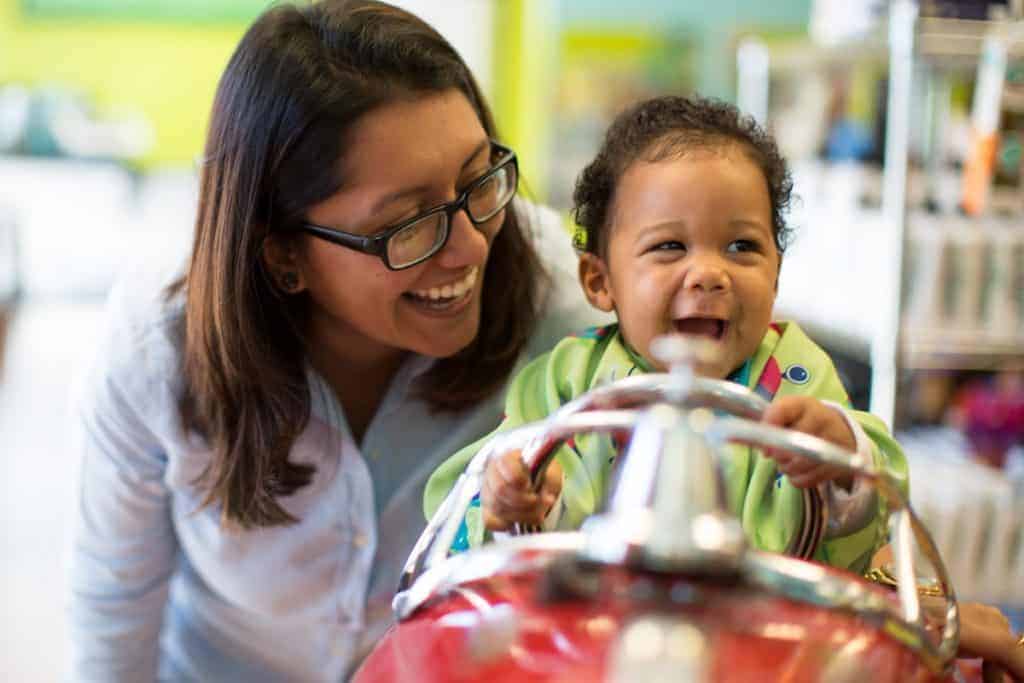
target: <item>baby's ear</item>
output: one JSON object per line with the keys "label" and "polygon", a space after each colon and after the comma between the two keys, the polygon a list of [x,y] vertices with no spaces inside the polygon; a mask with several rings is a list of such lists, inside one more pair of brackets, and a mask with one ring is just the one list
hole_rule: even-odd
{"label": "baby's ear", "polygon": [[585,252],[579,257],[578,271],[580,282],[586,297],[591,305],[604,312],[612,312],[615,308],[607,266],[604,260],[593,253]]}

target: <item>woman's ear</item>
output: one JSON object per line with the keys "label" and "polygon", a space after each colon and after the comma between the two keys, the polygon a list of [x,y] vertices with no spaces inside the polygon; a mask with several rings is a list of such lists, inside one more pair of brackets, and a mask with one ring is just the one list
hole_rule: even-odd
{"label": "woman's ear", "polygon": [[290,239],[272,233],[264,239],[261,251],[261,257],[264,265],[272,280],[283,293],[290,294],[295,294],[304,290],[306,286],[298,260],[294,242]]}
{"label": "woman's ear", "polygon": [[580,255],[578,266],[579,279],[586,297],[591,305],[600,310],[606,312],[614,312],[614,303],[607,265],[601,257],[589,252]]}

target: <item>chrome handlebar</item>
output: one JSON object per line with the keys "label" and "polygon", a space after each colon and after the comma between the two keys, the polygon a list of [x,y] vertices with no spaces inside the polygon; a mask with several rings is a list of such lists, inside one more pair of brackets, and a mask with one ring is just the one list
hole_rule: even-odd
{"label": "chrome handlebar", "polygon": [[[710,449],[729,443],[791,451],[821,463],[838,466],[850,475],[871,481],[888,506],[896,572],[899,583],[900,615],[917,639],[911,644],[938,667],[946,667],[954,659],[959,640],[959,613],[950,579],[932,538],[889,473],[876,467],[870,460],[813,436],[755,422],[768,404],[759,396],[733,383],[696,377],[674,369],[673,373],[644,375],[620,380],[594,390],[569,403],[543,421],[498,434],[479,451],[433,516],[418,540],[404,568],[393,604],[397,618],[406,619],[448,583],[444,568],[448,553],[474,496],[480,491],[488,460],[511,450],[520,450],[534,482],[540,482],[559,444],[579,433],[632,431],[634,436],[606,512],[590,518],[584,528],[582,541],[572,541],[581,554],[600,561],[642,561],[652,568],[672,570],[691,567],[693,557],[720,556],[771,584],[772,565],[763,561],[763,554],[747,552],[734,527],[723,525],[720,507],[706,510],[681,509],[678,501],[687,498],[677,493],[670,504],[653,502],[659,477],[683,485],[692,462],[709,461]],[[928,638],[918,595],[913,540],[935,570],[937,582],[946,599],[945,622],[937,645]],[[689,521],[717,528],[721,536],[718,546],[699,542],[679,545],[678,524],[658,522],[655,514],[686,515]],[[672,432],[689,457],[667,459],[651,453],[650,443],[637,447],[638,434],[668,434]],[[823,525],[820,521],[802,534],[800,557],[810,557],[822,537]],[[719,408],[743,417],[719,417],[695,406]],[[817,489],[805,489],[805,509],[817,498]],[[670,404],[641,411],[626,408],[653,404]],[[514,544],[517,549],[531,545],[526,538]],[[535,537],[542,548],[545,534]],[[646,530],[638,537],[637,526]]]}

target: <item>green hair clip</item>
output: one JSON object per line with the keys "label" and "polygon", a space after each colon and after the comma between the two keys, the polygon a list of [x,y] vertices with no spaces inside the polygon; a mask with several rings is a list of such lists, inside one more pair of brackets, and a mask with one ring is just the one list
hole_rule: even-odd
{"label": "green hair clip", "polygon": [[573,248],[579,253],[587,252],[587,244],[588,242],[586,229],[582,226],[576,225],[573,230],[572,235],[572,242]]}

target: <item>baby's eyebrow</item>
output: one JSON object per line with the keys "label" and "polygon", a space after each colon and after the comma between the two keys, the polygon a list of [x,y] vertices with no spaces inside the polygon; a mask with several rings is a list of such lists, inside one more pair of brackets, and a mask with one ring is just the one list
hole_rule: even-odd
{"label": "baby's eyebrow", "polygon": [[769,224],[757,219],[735,218],[729,222],[729,226],[735,229],[752,229],[757,231],[771,234],[771,228]]}
{"label": "baby's eyebrow", "polygon": [[677,228],[686,228],[688,224],[683,220],[672,220],[646,226],[640,229],[637,233],[637,238],[642,238],[651,233]]}

